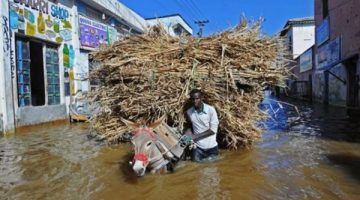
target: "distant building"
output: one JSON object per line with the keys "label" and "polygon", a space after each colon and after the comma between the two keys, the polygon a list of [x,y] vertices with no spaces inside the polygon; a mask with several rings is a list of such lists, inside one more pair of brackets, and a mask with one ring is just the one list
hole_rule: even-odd
{"label": "distant building", "polygon": [[360,94],[359,89],[360,61],[359,57],[360,49],[360,1],[356,0],[339,0],[335,1],[325,0],[315,0],[316,43],[314,49],[316,60],[315,64],[316,68],[313,75],[313,83],[314,87],[313,94],[315,100],[326,104],[330,104],[344,106],[358,110],[355,112],[360,112],[359,109]]}
{"label": "distant building", "polygon": [[315,22],[313,17],[307,17],[303,18],[296,18],[288,20],[282,30],[280,34],[281,37],[285,38],[290,52],[292,56],[292,60],[296,58],[315,43]]}
{"label": "distant building", "polygon": [[311,99],[312,89],[312,83],[313,59],[312,48],[315,42],[315,22],[313,17],[306,17],[302,18],[297,18],[288,20],[280,33],[290,54],[290,58],[294,61],[287,66],[292,69],[292,74],[293,74],[287,82],[287,85],[289,89],[287,93],[289,95],[301,99]]}
{"label": "distant building", "polygon": [[178,36],[182,34],[192,35],[193,33],[193,31],[191,27],[183,18],[180,14],[173,14],[175,15],[170,15],[157,17],[153,18],[147,18],[146,20],[150,26],[158,25],[158,24],[162,25],[167,32],[172,36]]}

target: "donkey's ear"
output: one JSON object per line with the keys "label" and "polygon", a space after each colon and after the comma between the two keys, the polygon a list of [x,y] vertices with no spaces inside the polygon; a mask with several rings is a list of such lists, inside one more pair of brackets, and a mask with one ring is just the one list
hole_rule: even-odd
{"label": "donkey's ear", "polygon": [[140,124],[127,120],[121,117],[120,120],[128,127],[134,129],[140,127]]}
{"label": "donkey's ear", "polygon": [[160,125],[164,120],[166,118],[166,114],[163,115],[163,116],[158,119],[148,126],[150,128],[154,129]]}

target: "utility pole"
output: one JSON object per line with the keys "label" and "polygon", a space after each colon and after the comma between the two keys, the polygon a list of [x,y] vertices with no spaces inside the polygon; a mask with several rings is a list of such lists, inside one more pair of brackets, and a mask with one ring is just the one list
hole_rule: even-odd
{"label": "utility pole", "polygon": [[202,37],[203,32],[203,28],[208,22],[209,24],[209,20],[199,21],[200,20],[196,21],[195,20],[195,24],[197,24],[199,28],[199,32],[196,34],[200,37]]}

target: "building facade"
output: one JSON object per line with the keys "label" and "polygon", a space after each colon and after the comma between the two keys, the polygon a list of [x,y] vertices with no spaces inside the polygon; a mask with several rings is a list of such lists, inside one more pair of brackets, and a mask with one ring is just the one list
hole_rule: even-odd
{"label": "building facade", "polygon": [[17,0],[1,0],[0,14],[2,35],[0,34],[0,83],[0,131],[9,132],[13,131],[16,127],[66,119],[68,115],[72,96],[79,92],[85,92],[90,88],[87,78],[89,71],[89,62],[88,53],[102,46],[109,46],[122,35],[143,33],[146,29],[147,25],[145,20],[134,12],[116,0],[101,1],[97,0]]}
{"label": "building facade", "polygon": [[359,58],[360,48],[360,1],[354,0],[315,0],[316,43],[314,46],[314,52],[316,60],[315,65],[315,70],[313,74],[313,83],[314,87],[313,94],[315,100],[328,104],[344,106],[351,108],[358,109],[360,96],[359,88],[360,62]]}
{"label": "building facade", "polygon": [[286,94],[300,99],[311,99],[312,87],[313,56],[312,51],[313,46],[315,42],[315,22],[313,17],[305,17],[303,18],[297,18],[288,20],[280,33],[280,35],[283,39],[290,55],[289,54],[289,59],[294,60],[286,67],[291,68],[292,75],[293,74],[287,82],[288,89]]}
{"label": "building facade", "polygon": [[147,18],[146,21],[148,22],[149,26],[160,25],[166,30],[169,35],[174,36],[179,36],[183,34],[189,35],[193,35],[192,27],[184,20],[182,16],[178,14],[173,14],[175,15],[170,15],[157,17],[153,18]]}
{"label": "building facade", "polygon": [[290,54],[292,59],[295,59],[305,51],[311,47],[315,42],[315,22],[313,17],[306,17],[304,18],[298,18],[290,19],[288,20],[280,33],[280,36],[285,39],[285,41],[289,49]]}

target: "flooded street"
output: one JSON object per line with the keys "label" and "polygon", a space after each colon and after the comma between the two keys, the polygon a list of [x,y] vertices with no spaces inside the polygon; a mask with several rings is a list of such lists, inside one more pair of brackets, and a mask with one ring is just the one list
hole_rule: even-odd
{"label": "flooded street", "polygon": [[341,199],[352,200],[359,199],[360,193],[360,120],[347,118],[346,110],[339,108],[326,108],[321,105],[302,104],[298,106],[301,111],[301,120],[286,129],[267,131],[253,149],[234,152],[221,150],[221,159],[213,163],[202,164],[186,161],[180,162],[175,173],[163,175],[154,175],[148,174],[142,178],[138,178],[131,174],[128,164],[131,149],[130,145],[107,146],[88,139],[87,135],[89,131],[87,125],[77,125],[61,124],[28,128],[13,136],[0,137],[0,199],[190,199]]}

